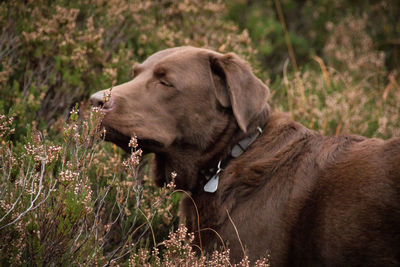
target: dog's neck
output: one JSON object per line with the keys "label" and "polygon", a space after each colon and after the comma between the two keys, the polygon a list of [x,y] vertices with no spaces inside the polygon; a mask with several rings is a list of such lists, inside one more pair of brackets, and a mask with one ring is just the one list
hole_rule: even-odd
{"label": "dog's neck", "polygon": [[229,163],[233,159],[238,157],[244,153],[248,148],[263,132],[262,128],[264,127],[257,126],[257,132],[254,134],[249,136],[242,139],[235,145],[233,147],[227,157],[220,159],[216,167],[208,169],[204,169],[200,170],[201,175],[205,177],[208,181],[204,187],[204,191],[208,193],[215,193],[218,188],[219,178],[224,169]]}
{"label": "dog's neck", "polygon": [[165,154],[156,154],[156,170],[163,171],[157,174],[160,180],[159,185],[164,181],[161,177],[165,177],[169,182],[170,173],[174,171],[178,174],[175,181],[177,188],[193,192],[199,190],[203,191],[204,184],[207,182],[205,175],[200,172],[217,167],[219,161],[228,158],[239,142],[247,143],[249,140],[245,141],[247,138],[252,139],[259,133],[258,127],[262,127],[266,125],[268,120],[268,112],[265,112],[250,124],[246,133],[239,128],[235,119],[231,117],[227,119],[225,127],[216,140],[203,150],[188,146],[176,146]]}

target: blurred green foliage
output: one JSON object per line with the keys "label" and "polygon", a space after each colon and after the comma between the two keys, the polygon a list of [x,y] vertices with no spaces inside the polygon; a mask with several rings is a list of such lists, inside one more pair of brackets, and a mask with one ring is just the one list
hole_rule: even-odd
{"label": "blurred green foliage", "polygon": [[[397,0],[381,1],[355,0],[357,1],[343,0],[303,0],[299,1],[289,0],[279,0],[283,11],[287,28],[299,65],[308,64],[312,55],[317,55],[331,63],[331,58],[325,55],[323,49],[332,33],[332,27],[340,23],[345,18],[350,16],[356,19],[367,16],[365,27],[365,31],[371,38],[374,44],[374,49],[385,52],[385,64],[388,70],[400,69],[400,6]],[[228,1],[228,18],[236,22],[241,29],[248,29],[251,37],[259,53],[259,59],[262,63],[262,67],[274,75],[281,74],[284,62],[288,56],[288,51],[285,43],[283,29],[278,17],[274,0],[267,1],[253,0]]]}

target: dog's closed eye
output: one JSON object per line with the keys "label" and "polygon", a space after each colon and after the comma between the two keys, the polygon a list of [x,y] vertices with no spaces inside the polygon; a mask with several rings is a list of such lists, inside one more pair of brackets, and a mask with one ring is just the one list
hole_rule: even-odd
{"label": "dog's closed eye", "polygon": [[172,87],[174,86],[170,83],[164,80],[160,80],[160,84],[161,84],[168,87]]}
{"label": "dog's closed eye", "polygon": [[164,68],[160,67],[157,67],[154,72],[154,76],[158,79],[160,84],[167,87],[173,87],[173,84],[167,80],[166,75],[167,77],[167,72]]}

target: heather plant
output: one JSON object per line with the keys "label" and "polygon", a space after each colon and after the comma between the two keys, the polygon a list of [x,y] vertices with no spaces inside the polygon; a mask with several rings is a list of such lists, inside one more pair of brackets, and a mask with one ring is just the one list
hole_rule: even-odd
{"label": "heather plant", "polygon": [[[13,133],[13,119],[2,115],[0,128],[2,140],[0,151],[0,170],[2,174],[0,194],[0,247],[1,263],[13,265],[27,264],[32,265],[52,264],[75,265],[94,265],[111,263],[123,257],[143,243],[150,235],[150,230],[153,220],[161,220],[171,209],[170,197],[167,197],[167,188],[159,190],[158,194],[153,194],[153,201],[142,201],[150,197],[149,186],[139,177],[139,160],[142,152],[138,147],[134,136],[131,141],[132,152],[129,158],[122,161],[118,155],[113,155],[114,159],[100,152],[101,137],[105,132],[99,127],[103,115],[100,109],[94,107],[84,120],[78,118],[79,109],[73,108],[69,121],[63,128],[63,139],[61,143],[50,142],[45,132],[32,129],[24,145],[14,146],[10,139]],[[167,215],[166,225],[170,226],[170,219]],[[126,169],[118,172],[123,165]],[[152,242],[156,238],[153,232]]]}
{"label": "heather plant", "polygon": [[[203,255],[199,256],[198,257],[193,245],[194,235],[195,234],[187,232],[187,228],[183,225],[179,225],[179,227],[176,231],[169,234],[168,239],[159,244],[164,249],[164,253],[160,256],[159,248],[155,247],[151,253],[147,250],[140,249],[137,253],[132,254],[129,260],[129,266],[199,266],[214,266],[221,267],[225,266],[246,267],[250,266],[250,262],[245,254],[242,261],[237,264],[230,264],[229,248],[221,251],[217,250],[207,257]],[[270,265],[269,254],[267,256],[253,263],[255,267],[269,267]]]}

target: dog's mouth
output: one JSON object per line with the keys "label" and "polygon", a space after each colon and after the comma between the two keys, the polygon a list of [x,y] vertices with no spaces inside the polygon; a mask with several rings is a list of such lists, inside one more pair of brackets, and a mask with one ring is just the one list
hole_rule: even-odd
{"label": "dog's mouth", "polygon": [[[155,153],[154,161],[155,167],[153,173],[153,179],[157,186],[162,187],[166,183],[165,174],[165,163],[162,157],[162,153],[156,153],[161,151],[164,146],[160,143],[154,140],[146,139],[139,139],[138,137],[137,143],[138,141],[138,146],[143,152],[143,154]],[[117,130],[111,127],[103,125],[106,130],[105,136],[103,136],[104,140],[115,144],[121,148],[126,152],[131,154],[131,147],[129,147],[129,143],[131,139],[131,137],[123,134]]]}
{"label": "dog's mouth", "polygon": [[130,150],[129,147],[130,137],[124,135],[115,129],[104,125],[103,126],[105,129],[106,130],[102,137],[106,141],[111,142],[115,144],[127,152],[131,151]]}
{"label": "dog's mouth", "polygon": [[[129,142],[130,144],[131,137],[123,134],[117,130],[111,127],[104,125],[103,126],[105,127],[106,131],[105,136],[103,136],[104,140],[115,144],[121,148],[125,151],[129,153],[131,152],[131,148],[129,146]],[[163,148],[163,145],[159,142],[154,140],[138,137],[137,141],[138,143],[138,148],[142,149],[143,153],[146,154],[156,152]]]}

